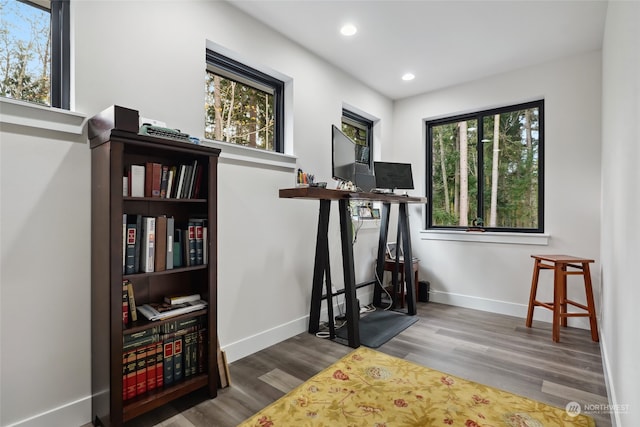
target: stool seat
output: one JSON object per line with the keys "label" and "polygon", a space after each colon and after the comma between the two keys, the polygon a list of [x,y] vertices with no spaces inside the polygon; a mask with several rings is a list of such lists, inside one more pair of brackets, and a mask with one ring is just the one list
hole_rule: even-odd
{"label": "stool seat", "polygon": [[[532,326],[534,307],[540,306],[553,311],[552,338],[555,343],[560,341],[560,325],[567,327],[567,317],[589,317],[592,340],[599,342],[592,286],[589,264],[595,261],[591,259],[567,255],[531,255],[534,260],[534,268],[526,324],[527,328]],[[542,269],[549,269],[554,270],[554,300],[550,302],[540,302],[536,298],[539,274]],[[587,305],[580,304],[567,298],[567,282],[566,277],[570,275],[582,275],[584,279],[585,290]],[[570,304],[583,310],[583,312],[568,312],[566,307]]]}
{"label": "stool seat", "polygon": [[[400,307],[404,309],[405,299],[405,291],[404,268],[404,259],[401,258],[398,262],[398,269],[400,274],[399,281],[399,288],[397,292],[400,302]],[[414,274],[414,286],[415,288],[414,297],[417,297],[418,293],[418,286],[419,258],[412,258],[412,271]],[[389,258],[385,258],[384,267],[384,271],[388,271],[393,272],[395,269],[396,260]]]}

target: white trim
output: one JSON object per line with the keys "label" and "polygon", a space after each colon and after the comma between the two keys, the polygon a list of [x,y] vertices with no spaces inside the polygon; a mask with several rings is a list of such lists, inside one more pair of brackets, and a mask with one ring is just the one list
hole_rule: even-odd
{"label": "white trim", "polygon": [[[429,292],[429,300],[438,303],[490,312],[500,314],[526,319],[528,307],[528,304],[523,304],[486,298],[475,296],[452,293],[437,290],[432,287]],[[540,321],[552,323],[552,311],[542,308],[538,308],[534,310],[534,321]],[[588,330],[591,328],[585,318],[569,318],[569,326]],[[523,320],[522,326],[526,325]]]}
{"label": "white trim", "polygon": [[83,425],[87,423],[85,417],[91,413],[91,397],[90,395],[60,406],[19,421],[7,425],[4,427],[28,427],[51,426],[72,426]]}
{"label": "white trim", "polygon": [[220,158],[221,163],[232,162],[236,162],[247,163],[253,165],[281,168],[294,173],[296,167],[297,157],[291,155],[244,146],[226,142],[206,140],[201,140],[199,144],[207,146],[221,149]]}
{"label": "white trim", "polygon": [[455,230],[420,230],[420,236],[421,240],[431,240],[454,241],[491,243],[515,244],[528,245],[541,245],[545,246],[549,244],[550,235],[545,233],[517,233],[485,232],[470,232]]}
{"label": "white trim", "polygon": [[[613,379],[611,376],[610,360],[607,351],[606,339],[600,328],[600,345],[602,362],[608,399],[612,408],[617,408],[618,401],[613,384]],[[612,427],[622,426],[619,411],[611,411],[611,417]]]}
{"label": "white trim", "polygon": [[31,128],[49,130],[76,135],[83,135],[84,123],[86,115],[61,109],[8,98],[0,97],[0,123],[21,126]]}

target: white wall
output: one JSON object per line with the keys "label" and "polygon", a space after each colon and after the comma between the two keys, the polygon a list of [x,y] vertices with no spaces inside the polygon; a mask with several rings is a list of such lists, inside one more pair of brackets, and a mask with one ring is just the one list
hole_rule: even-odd
{"label": "white wall", "polygon": [[[84,139],[2,124],[2,284],[1,288],[2,338],[0,424],[4,426],[80,425],[90,421],[90,330],[89,326],[90,260],[90,150]],[[90,116],[114,104],[139,110],[142,116],[166,121],[168,125],[200,137],[204,126],[203,91],[206,39],[223,46],[259,65],[275,69],[293,79],[293,152],[298,158],[298,166],[331,183],[330,124],[340,124],[342,103],[350,104],[380,119],[376,144],[383,144],[391,138],[392,102],[223,2],[152,2],[77,1],[72,3],[72,25],[75,110]],[[219,170],[219,241],[218,314],[220,342],[231,361],[307,329],[318,205],[313,201],[278,199],[278,189],[294,185],[293,169],[223,158]],[[356,249],[359,280],[372,278],[373,252],[369,248],[378,241],[374,230],[362,230]],[[332,208],[331,242],[334,282],[339,289],[342,285],[336,207]]]}
{"label": "white wall", "polygon": [[[421,260],[420,277],[430,281],[433,300],[524,317],[526,313],[533,265],[530,255],[537,253],[563,253],[593,258],[597,261],[592,266],[595,291],[599,291],[600,239],[599,231],[600,213],[600,102],[601,73],[600,52],[593,52],[472,82],[396,102],[394,113],[394,142],[392,157],[397,160],[413,160],[414,179],[422,190],[425,185],[425,128],[423,120],[519,103],[524,101],[543,98],[545,102],[545,231],[550,235],[548,246],[513,244],[428,240],[429,233],[419,233],[425,224],[417,211],[412,219],[413,249]],[[569,296],[579,301],[584,301],[584,288],[576,277],[569,277]],[[538,296],[551,296],[552,276],[542,272]],[[537,308],[534,319],[549,320],[551,312]],[[587,325],[584,318],[570,320],[571,324]],[[571,286],[572,279],[576,279],[577,286]]]}
{"label": "white wall", "polygon": [[603,316],[601,326],[602,345],[606,368],[609,375],[609,391],[611,403],[621,405],[620,410],[615,411],[617,425],[621,427],[640,425],[640,372],[636,366],[640,357],[640,335],[638,328],[640,321],[637,304],[640,299],[637,268],[640,251],[640,229],[637,224],[637,216],[640,211],[640,176],[638,170],[640,162],[640,47],[640,2],[610,1],[607,12],[606,28],[603,46],[602,193],[602,258]]}

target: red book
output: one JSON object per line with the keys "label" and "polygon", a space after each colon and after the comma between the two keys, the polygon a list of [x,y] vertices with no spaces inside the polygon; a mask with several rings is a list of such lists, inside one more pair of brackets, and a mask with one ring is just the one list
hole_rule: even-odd
{"label": "red book", "polygon": [[137,395],[143,394],[147,391],[146,370],[146,347],[143,347],[136,349],[136,391]]}
{"label": "red book", "polygon": [[122,397],[122,401],[127,400],[127,386],[126,388],[127,380],[127,353],[123,353],[122,366],[122,390],[123,394]]}
{"label": "red book", "polygon": [[126,353],[125,354],[127,362],[126,361],[127,367],[127,372],[126,385],[126,394],[128,400],[136,396],[137,392],[136,381],[136,354],[135,349]]}
{"label": "red book", "polygon": [[145,165],[145,197],[160,197],[161,191],[162,165],[158,163],[147,162]]}

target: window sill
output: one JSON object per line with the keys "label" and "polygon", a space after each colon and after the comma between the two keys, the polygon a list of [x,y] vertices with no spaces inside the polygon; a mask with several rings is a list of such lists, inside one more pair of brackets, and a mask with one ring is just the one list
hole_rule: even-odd
{"label": "window sill", "polygon": [[498,243],[507,244],[536,245],[547,246],[551,236],[549,234],[529,233],[510,233],[488,232],[471,232],[452,230],[423,230],[419,232],[421,240],[461,241],[466,242]]}
{"label": "window sill", "polygon": [[221,150],[220,157],[221,162],[228,161],[231,163],[247,163],[252,165],[281,168],[290,171],[295,171],[297,166],[297,157],[286,154],[263,150],[234,144],[225,142],[208,140],[201,140],[199,144],[211,147],[217,148]]}
{"label": "window sill", "polygon": [[0,97],[0,123],[14,125],[34,129],[39,129],[60,132],[75,135],[83,135],[85,115],[70,111],[2,97]]}

